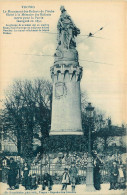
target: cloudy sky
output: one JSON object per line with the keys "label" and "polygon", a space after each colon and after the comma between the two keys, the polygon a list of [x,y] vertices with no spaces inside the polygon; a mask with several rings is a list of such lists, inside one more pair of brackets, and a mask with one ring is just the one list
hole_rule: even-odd
{"label": "cloudy sky", "polygon": [[[12,82],[15,79],[25,79],[23,78],[32,79],[38,77],[43,77],[51,81],[50,74],[50,68],[53,64],[54,60],[53,57],[41,55],[54,55],[57,43],[56,40],[56,34],[43,33],[39,32],[27,32],[13,33],[9,35],[6,34],[2,35],[2,27],[7,23],[14,23],[14,21],[7,17],[2,12],[2,10],[21,10],[21,5],[35,5],[35,10],[55,10],[51,17],[46,17],[43,19],[43,23],[49,23],[50,28],[50,32],[56,33],[56,28],[60,13],[60,5],[64,5],[68,13],[71,17],[78,28],[80,29],[81,33],[76,39],[79,56],[79,62],[83,69],[83,76],[81,82],[81,89],[86,90],[89,97],[89,101],[91,101],[95,107],[97,107],[105,112],[107,116],[111,116],[112,118],[113,124],[120,124],[126,120],[125,111],[125,69],[124,54],[125,50],[124,37],[125,28],[124,19],[124,4],[120,3],[106,2],[108,3],[81,1],[55,1],[55,3],[48,1],[42,2],[44,1],[38,1],[34,3],[31,1],[24,3],[18,2],[14,4],[4,3],[1,6],[1,27],[0,42],[1,48],[0,59],[1,87],[0,85],[1,93],[1,97],[4,98],[4,92]],[[86,35],[91,32],[94,33],[102,27],[105,29],[96,33],[96,37],[103,37],[101,38],[89,38],[80,35]],[[87,62],[89,61],[100,62],[100,63]]]}

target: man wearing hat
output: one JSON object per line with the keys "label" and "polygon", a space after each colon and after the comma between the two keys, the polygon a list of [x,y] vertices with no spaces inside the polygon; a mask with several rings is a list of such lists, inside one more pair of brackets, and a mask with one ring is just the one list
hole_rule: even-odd
{"label": "man wearing hat", "polygon": [[94,170],[93,174],[94,178],[94,186],[96,190],[100,190],[101,189],[101,185],[99,184],[101,184],[101,180],[100,167],[102,163],[101,159],[98,157],[97,152],[94,152],[94,156],[93,154],[94,160]]}

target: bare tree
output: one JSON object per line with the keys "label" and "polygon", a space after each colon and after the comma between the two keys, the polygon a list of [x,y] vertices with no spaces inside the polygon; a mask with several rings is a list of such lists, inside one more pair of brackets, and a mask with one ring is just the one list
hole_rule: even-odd
{"label": "bare tree", "polygon": [[[50,126],[50,122],[51,96],[52,88],[51,84],[43,79],[35,79],[34,81],[26,80],[16,80],[6,93],[5,105],[4,114],[4,128],[5,130],[10,132],[10,134],[15,134],[17,138],[17,142],[18,152],[26,157],[30,157],[32,155],[33,147],[33,140],[34,136],[39,139],[40,138],[42,143],[43,138],[47,136],[49,131]],[[41,139],[38,135],[39,129],[41,133]]]}

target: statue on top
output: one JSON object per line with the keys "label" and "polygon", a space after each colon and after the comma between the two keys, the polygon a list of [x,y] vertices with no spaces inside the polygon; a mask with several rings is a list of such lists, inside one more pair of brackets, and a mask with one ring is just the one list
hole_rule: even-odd
{"label": "statue on top", "polygon": [[76,46],[75,38],[79,33],[80,35],[80,30],[76,27],[71,18],[67,13],[64,7],[65,6],[61,6],[60,8],[61,12],[60,18],[57,25],[58,35],[58,39],[57,37],[58,43],[58,48],[56,48],[61,50],[65,49],[74,49]]}

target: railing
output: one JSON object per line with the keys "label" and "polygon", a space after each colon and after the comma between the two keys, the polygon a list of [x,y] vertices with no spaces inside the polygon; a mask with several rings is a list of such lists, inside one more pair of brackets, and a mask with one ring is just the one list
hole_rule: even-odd
{"label": "railing", "polygon": [[[35,174],[37,178],[41,179],[44,174],[44,173],[48,172],[51,176],[52,174],[53,182],[57,184],[60,183],[61,183],[62,175],[64,171],[64,168],[70,168],[70,166],[63,163],[45,163],[47,164],[43,163],[39,162],[39,163],[35,165],[31,165],[30,170],[30,175]],[[107,167],[102,166],[100,170],[101,175],[101,179],[102,183],[109,182],[109,168]],[[78,183],[85,183],[86,177],[86,167],[82,168],[78,167]],[[7,182],[7,168],[2,167],[2,180],[3,182]],[[19,171],[18,177],[19,177],[24,174],[20,165],[18,173]]]}
{"label": "railing", "polygon": [[[70,166],[65,164],[52,163],[50,164],[41,164],[43,165],[39,164],[34,166],[31,166],[30,174],[37,174],[35,175],[39,176],[43,175],[46,172],[50,173],[50,175],[52,175],[55,181],[56,179],[57,180],[58,177],[61,178],[64,171],[64,168],[68,168],[69,170]],[[102,183],[109,182],[109,168],[107,167],[101,166],[100,171],[101,177],[101,181]],[[85,183],[86,177],[86,166],[84,169],[78,168],[78,172],[79,182],[81,183]],[[58,184],[58,181],[56,181],[57,182]],[[55,182],[54,180],[54,184]]]}
{"label": "railing", "polygon": [[[50,163],[46,164],[42,163],[43,164],[39,163],[36,165],[32,165],[30,171],[31,176],[33,174],[35,174],[37,178],[41,178],[44,174],[44,173],[48,172],[52,177],[53,178],[53,182],[57,184],[60,183],[61,183],[63,173],[65,168],[68,168],[69,170],[70,166],[63,163],[62,164],[60,163],[54,163],[48,164]],[[78,176],[79,180],[78,178],[79,183],[85,183],[86,173],[86,168],[82,169],[78,168]]]}

